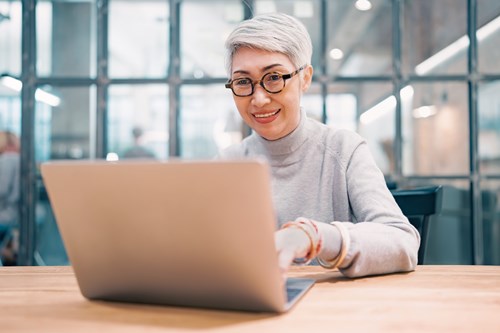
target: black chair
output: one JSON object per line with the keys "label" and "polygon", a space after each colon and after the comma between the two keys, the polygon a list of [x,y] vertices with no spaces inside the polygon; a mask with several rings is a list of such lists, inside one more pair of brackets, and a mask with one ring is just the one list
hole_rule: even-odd
{"label": "black chair", "polygon": [[409,220],[412,225],[419,231],[421,238],[421,243],[418,252],[418,264],[420,265],[424,263],[427,244],[430,216],[440,213],[442,205],[442,186],[432,186],[410,189],[397,189],[391,191],[396,201],[400,207],[403,213]]}
{"label": "black chair", "polygon": [[11,226],[5,225],[0,225],[0,266],[3,266],[3,260],[2,256],[4,251],[7,247],[9,242],[12,238],[13,234],[12,233],[13,229]]}

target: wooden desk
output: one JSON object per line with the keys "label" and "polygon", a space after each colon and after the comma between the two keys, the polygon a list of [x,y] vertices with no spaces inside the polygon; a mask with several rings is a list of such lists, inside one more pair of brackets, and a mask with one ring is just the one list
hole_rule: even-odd
{"label": "wooden desk", "polygon": [[345,279],[337,272],[328,272],[318,267],[307,267],[294,270],[290,275],[315,277],[318,282],[290,312],[282,315],[259,314],[239,312],[113,303],[89,301],[81,296],[71,267],[0,267],[0,332],[103,332],[198,332],[202,331],[219,332],[378,332],[500,332],[500,266],[419,266],[415,272],[357,279]]}

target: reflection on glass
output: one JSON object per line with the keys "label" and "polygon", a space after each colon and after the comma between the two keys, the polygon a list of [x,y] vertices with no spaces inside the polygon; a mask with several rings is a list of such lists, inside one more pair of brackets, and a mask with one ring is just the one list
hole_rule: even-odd
{"label": "reflection on glass", "polygon": [[[46,85],[36,90],[35,97],[36,102],[35,109],[35,160],[38,165],[42,162],[54,159],[84,159],[93,157],[93,148],[92,139],[96,134],[92,131],[93,125],[90,120],[95,113],[95,87],[67,87]],[[68,265],[67,255],[64,248],[46,191],[41,181],[36,184],[38,193],[35,209],[35,224],[37,235],[36,249],[34,253],[34,258],[36,265]]]}
{"label": "reflection on glass", "polygon": [[21,29],[22,24],[21,1],[0,1],[0,73],[8,73],[12,75],[19,76],[21,73]]}
{"label": "reflection on glass", "polygon": [[169,44],[169,20],[168,1],[157,1],[153,0],[137,1],[111,0],[109,6],[109,77],[163,77],[167,76]]}
{"label": "reflection on glass", "polygon": [[487,174],[500,174],[500,97],[498,93],[500,90],[500,81],[495,81],[484,83],[479,86],[478,101],[478,107],[479,115],[478,119],[479,123],[479,156],[481,172]]}
{"label": "reflection on glass", "polygon": [[[356,132],[357,114],[357,105],[356,96],[351,93],[344,93],[332,92],[336,89],[332,89],[326,99],[326,124],[332,127],[337,128],[349,129]],[[312,118],[320,122],[323,122],[323,100],[321,96],[321,88],[319,84],[313,83],[308,91],[302,97],[301,105],[305,110],[310,118]]]}
{"label": "reflection on glass", "polygon": [[392,31],[391,18],[392,12],[391,3],[387,1],[371,0],[372,7],[363,11],[356,7],[356,2],[351,0],[330,1],[328,24],[328,31],[327,58],[329,75],[342,76],[355,76],[386,75],[392,73]]}
{"label": "reflection on glass", "polygon": [[227,77],[224,65],[224,44],[225,40],[234,27],[243,19],[243,8],[240,1],[236,0],[202,1],[194,1],[188,0],[181,3],[180,33],[182,37],[180,42],[181,44],[181,76],[187,78],[194,78]]}
{"label": "reflection on glass", "polygon": [[216,85],[190,86],[184,86],[181,90],[181,111],[179,123],[180,125],[180,138],[181,156],[185,158],[211,158],[215,157],[219,150],[242,140],[243,124],[241,119],[234,104],[231,91],[224,88],[224,84],[214,84]]}
{"label": "reflection on glass", "polygon": [[[358,83],[354,84],[337,85],[330,87],[330,98],[332,117],[332,122],[334,125],[336,117],[342,119],[351,119],[352,115],[359,115],[358,133],[365,138],[376,163],[383,173],[387,175],[394,171],[394,159],[393,148],[395,133],[395,101],[392,105],[392,84],[388,83]],[[346,125],[352,127],[356,125],[347,121]],[[338,109],[341,107],[345,107],[345,109]],[[346,104],[338,104],[341,102]]]}
{"label": "reflection on glass", "polygon": [[417,1],[405,2],[404,9],[403,51],[402,58],[403,72],[408,73],[415,73],[419,75],[444,74],[462,74],[466,72],[467,66],[467,49],[469,42],[466,35],[467,23],[467,0],[458,0],[451,3],[446,1],[423,0]]}
{"label": "reflection on glass", "polygon": [[323,116],[323,101],[321,95],[321,89],[320,85],[316,83],[312,83],[310,87],[306,93],[302,97],[301,102],[301,106],[306,112],[309,117],[315,119],[320,122],[322,122]]}
{"label": "reflection on glass", "polygon": [[303,0],[299,1],[289,0],[256,0],[254,3],[254,14],[257,15],[267,13],[279,12],[291,15],[300,20],[306,27],[311,37],[313,47],[312,64],[314,67],[315,65],[319,71],[319,65],[321,61],[320,45],[321,39],[320,20],[318,19],[320,16],[320,0]]}
{"label": "reflection on glass", "polygon": [[37,238],[36,249],[34,253],[34,258],[35,264],[39,266],[46,265],[54,266],[61,265],[70,265],[69,261],[55,218],[48,195],[41,179],[36,183],[36,190],[38,194],[35,209],[36,218],[35,218]]}
{"label": "reflection on glass", "polygon": [[37,37],[37,73],[41,76],[74,76],[85,77],[94,76],[96,72],[96,50],[94,46],[96,42],[96,15],[95,10],[96,6],[94,0],[84,1],[38,1],[36,9]]}
{"label": "reflection on glass", "polygon": [[21,119],[21,111],[20,94],[20,90],[14,89],[11,86],[3,84],[4,78],[0,78],[0,130],[9,130],[19,134],[20,133]]}
{"label": "reflection on glass", "polygon": [[[355,131],[357,119],[356,112],[356,96],[349,93],[344,93],[330,92],[326,100],[326,124],[332,127],[348,129]],[[308,91],[303,95],[301,104],[305,109],[309,117],[321,122],[323,122],[323,100],[321,96],[321,88],[319,84],[313,83]]]}
{"label": "reflection on glass", "polygon": [[497,46],[500,45],[500,1],[496,0],[478,0],[477,8],[478,14],[478,26],[479,28],[477,32],[478,44],[478,63],[479,71],[485,73],[500,73],[500,62],[497,60],[500,59],[500,48]]}
{"label": "reflection on glass", "polygon": [[37,163],[53,159],[85,159],[93,156],[93,147],[91,143],[94,134],[90,129],[94,127],[90,120],[95,112],[95,87],[72,87],[50,86],[46,85],[36,92],[43,91],[39,98],[36,98],[35,119],[35,155]]}
{"label": "reflection on glass", "polygon": [[350,129],[348,130],[356,131],[357,117],[357,100],[355,94],[351,93],[336,93],[332,94],[329,94],[327,98],[327,124],[335,128]]}
{"label": "reflection on glass", "polygon": [[484,263],[488,265],[500,265],[500,180],[488,180],[481,182],[482,194],[481,196],[482,200],[483,234],[484,240]]}
{"label": "reflection on glass", "polygon": [[130,158],[145,158],[166,159],[168,155],[168,116],[169,112],[168,105],[168,85],[151,84],[153,85],[113,85],[109,87],[108,118],[108,158],[112,152],[117,155],[119,159]]}
{"label": "reflection on glass", "polygon": [[467,107],[467,84],[443,82],[437,83],[412,83],[401,91],[402,105],[403,159],[403,174],[408,175],[464,175],[469,173],[469,121]]}

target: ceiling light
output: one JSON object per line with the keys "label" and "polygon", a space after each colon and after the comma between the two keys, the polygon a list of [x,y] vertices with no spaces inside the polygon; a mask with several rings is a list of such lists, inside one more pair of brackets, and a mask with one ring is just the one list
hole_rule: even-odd
{"label": "ceiling light", "polygon": [[113,152],[108,152],[110,153],[107,153],[106,157],[106,161],[118,161],[119,159],[119,157],[117,153]]}
{"label": "ceiling light", "polygon": [[367,11],[371,9],[372,7],[372,5],[370,1],[368,0],[357,0],[355,3],[355,7],[360,11]]}
{"label": "ceiling light", "polygon": [[437,67],[443,63],[449,60],[460,52],[466,49],[469,45],[469,40],[467,36],[463,36],[445,48],[435,54],[415,67],[415,71],[417,75],[424,75],[430,72]]}
{"label": "ceiling light", "polygon": [[425,105],[427,106],[422,106],[413,110],[412,113],[413,117],[416,118],[426,118],[435,115],[437,112],[437,108],[433,105]]}
{"label": "ceiling light", "polygon": [[197,69],[193,71],[193,77],[197,79],[200,79],[204,77],[205,76],[203,70],[199,69]]}
{"label": "ceiling light", "polygon": [[391,95],[365,112],[360,116],[360,122],[365,125],[366,125],[378,119],[392,111],[393,111],[396,106],[396,98],[392,95]]}
{"label": "ceiling light", "polygon": [[401,99],[405,102],[412,99],[414,94],[414,90],[412,86],[410,85],[408,85],[401,89],[400,94]]}
{"label": "ceiling light", "polygon": [[60,105],[60,98],[39,88],[35,90],[35,99],[39,101],[49,105],[53,107],[56,107]]}
{"label": "ceiling light", "polygon": [[[449,60],[460,53],[465,51],[470,44],[468,36],[464,35],[451,44],[427,59],[415,67],[415,71],[417,75],[423,75],[427,74],[437,67]],[[481,42],[498,31],[500,28],[500,15],[476,31],[476,35],[478,42]]]}
{"label": "ceiling light", "polygon": [[[60,98],[56,96],[39,88],[37,88],[35,92],[35,100],[39,101],[49,105],[55,107],[60,105]],[[21,81],[13,77],[6,75],[0,76],[0,83],[6,87],[13,90],[17,92],[21,91],[23,85]]]}
{"label": "ceiling light", "polygon": [[[396,99],[394,95],[391,95],[360,115],[360,123],[366,125],[386,115],[390,112],[394,111],[396,106]],[[409,101],[413,98],[414,90],[412,86],[408,85],[400,90],[400,97],[403,104]]]}
{"label": "ceiling light", "polygon": [[329,53],[330,57],[334,60],[339,60],[343,58],[344,54],[342,50],[337,48],[333,48]]}
{"label": "ceiling light", "polygon": [[484,25],[484,26],[477,30],[476,36],[478,40],[478,42],[481,42],[492,35],[497,31],[500,29],[500,16],[498,16],[498,17],[494,19],[487,24]]}
{"label": "ceiling light", "polygon": [[0,83],[6,87],[17,92],[20,92],[22,89],[22,82],[19,80],[9,76],[2,76],[0,79]]}

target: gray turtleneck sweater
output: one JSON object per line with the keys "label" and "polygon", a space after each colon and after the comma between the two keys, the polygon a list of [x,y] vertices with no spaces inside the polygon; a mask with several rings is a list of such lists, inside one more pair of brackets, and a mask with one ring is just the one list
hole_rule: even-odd
{"label": "gray turtleneck sweater", "polygon": [[[254,133],[245,139],[239,144],[231,146],[220,153],[220,158],[231,159],[260,157],[266,159],[271,168],[273,197],[279,225],[303,216],[321,222],[342,221],[349,231],[351,241],[347,255],[339,269],[346,276],[353,277],[413,270],[417,262],[417,255],[420,239],[418,232],[408,221],[401,211],[387,187],[383,175],[374,162],[366,142],[356,132],[334,129],[309,118],[303,112],[299,126],[286,137],[273,141],[269,141]],[[332,248],[338,249],[338,244],[331,244]]]}

